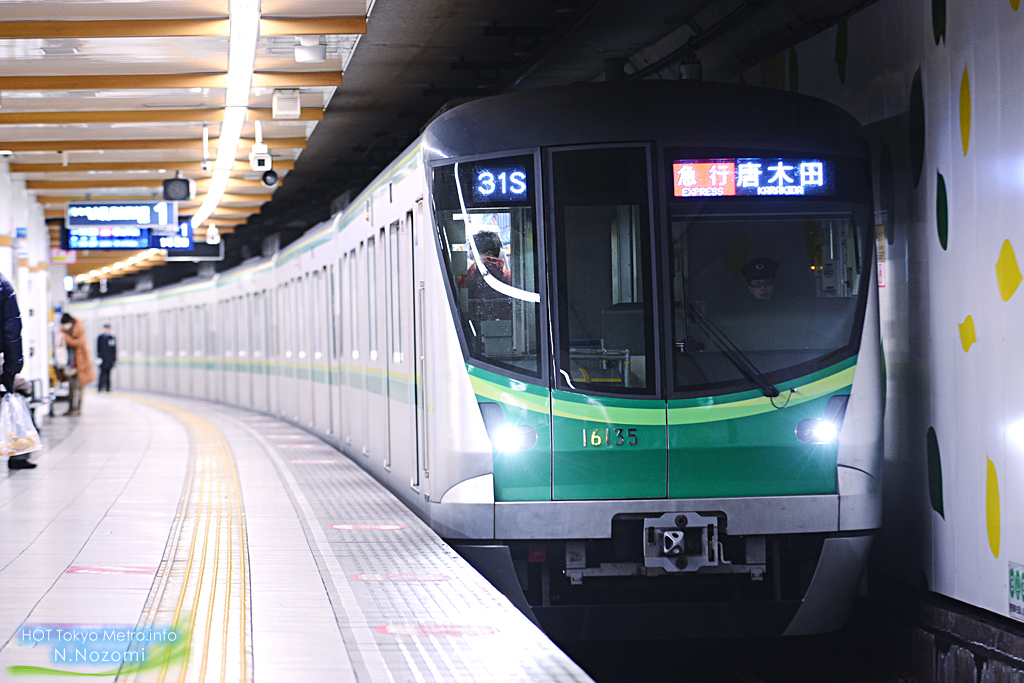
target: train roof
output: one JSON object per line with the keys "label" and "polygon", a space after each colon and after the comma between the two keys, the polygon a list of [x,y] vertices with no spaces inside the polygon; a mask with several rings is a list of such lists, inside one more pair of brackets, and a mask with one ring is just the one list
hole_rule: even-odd
{"label": "train roof", "polygon": [[797,150],[805,149],[842,155],[867,156],[860,126],[853,116],[824,100],[776,89],[694,81],[625,81],[580,84],[520,92],[480,99],[456,107],[435,119],[424,132],[428,160],[551,146],[655,140],[697,147]]}

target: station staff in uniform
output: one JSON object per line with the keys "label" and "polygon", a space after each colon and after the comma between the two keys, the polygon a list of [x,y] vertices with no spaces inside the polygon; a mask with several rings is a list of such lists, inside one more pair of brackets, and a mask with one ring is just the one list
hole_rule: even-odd
{"label": "station staff in uniform", "polygon": [[116,338],[110,334],[111,327],[108,323],[103,326],[103,333],[97,337],[97,355],[101,361],[98,386],[98,391],[110,391],[110,373],[116,363],[117,353]]}

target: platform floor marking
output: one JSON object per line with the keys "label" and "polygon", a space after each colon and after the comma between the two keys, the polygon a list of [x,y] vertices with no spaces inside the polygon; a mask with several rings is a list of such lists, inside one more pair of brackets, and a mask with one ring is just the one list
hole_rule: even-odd
{"label": "platform floor marking", "polygon": [[[588,681],[592,680],[501,595],[408,509],[381,486],[363,486],[366,475],[353,460],[340,454],[337,460],[322,466],[306,464],[288,468],[280,450],[247,425],[239,425],[262,443],[293,492],[295,506],[302,511],[311,548],[318,554],[325,583],[335,588],[342,608],[336,611],[347,643],[355,646],[352,660],[363,682],[365,673],[375,680],[366,656],[382,660],[396,683],[499,681]],[[457,586],[449,581],[362,581],[351,578],[351,574],[385,574],[390,573],[457,576]],[[385,520],[408,527],[403,532],[376,530],[353,534],[329,529],[333,520],[379,524]],[[244,411],[235,407],[217,406],[222,415],[233,420]],[[338,453],[335,446],[325,443],[317,446],[325,453]],[[404,627],[396,625],[414,623],[416,628]],[[386,629],[395,624],[395,633]]]}
{"label": "platform floor marking", "polygon": [[191,635],[188,658],[183,662],[170,663],[162,668],[118,677],[118,683],[211,681],[248,683],[252,681],[252,638],[244,508],[233,453],[224,435],[205,419],[170,405],[134,396],[123,396],[169,413],[185,425],[189,435],[190,449],[189,467],[175,519],[165,552],[137,629],[171,626],[184,629]]}
{"label": "platform floor marking", "polygon": [[324,532],[320,527],[316,514],[295,478],[269,442],[247,424],[239,421],[240,426],[262,445],[267,455],[272,461],[304,520],[341,602],[342,611],[346,619],[349,633],[342,636],[351,643],[353,639],[370,681],[396,683],[376,642],[365,614],[360,607],[356,597]]}

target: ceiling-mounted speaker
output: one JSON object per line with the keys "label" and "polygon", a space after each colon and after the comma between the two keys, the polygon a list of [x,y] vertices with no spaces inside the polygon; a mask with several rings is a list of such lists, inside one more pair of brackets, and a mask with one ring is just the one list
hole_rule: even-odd
{"label": "ceiling-mounted speaker", "polygon": [[172,178],[163,181],[163,198],[167,201],[190,201],[194,199],[196,190],[194,181],[186,178]]}
{"label": "ceiling-mounted speaker", "polygon": [[299,89],[279,89],[274,91],[272,99],[272,115],[273,119],[298,119],[301,114],[301,109],[299,93]]}

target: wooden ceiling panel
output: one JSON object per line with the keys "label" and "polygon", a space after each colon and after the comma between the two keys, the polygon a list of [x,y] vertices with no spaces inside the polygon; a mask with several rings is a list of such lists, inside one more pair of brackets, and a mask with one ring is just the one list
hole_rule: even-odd
{"label": "wooden ceiling panel", "polygon": [[[68,201],[133,201],[162,196],[162,181],[180,172],[196,181],[197,199],[178,204],[183,216],[197,210],[205,198],[211,173],[203,170],[204,130],[208,136],[209,159],[216,159],[224,112],[229,26],[227,0],[63,0],[59,2],[0,2],[0,150],[10,150],[9,170],[43,206],[52,244],[59,245],[61,221]],[[264,0],[247,116],[228,188],[210,219],[227,236],[273,199],[273,191],[263,186],[248,162],[258,120],[283,186],[343,76],[343,68],[367,28],[367,0]],[[296,63],[292,49],[299,35],[324,35],[328,58],[322,63]],[[273,120],[271,106],[275,89],[300,89],[302,108],[298,118]],[[95,251],[77,253],[79,263],[68,270],[73,274],[99,270],[133,254]],[[108,274],[108,278],[160,264],[158,256]],[[207,232],[204,225],[196,234],[202,239]]]}
{"label": "wooden ceiling panel", "polygon": [[[164,19],[223,18],[228,16],[228,0],[128,0],[124,2],[106,3],[93,0],[61,0],[61,2],[4,2],[4,19],[12,21],[61,21],[69,19],[82,20],[117,20],[122,21]],[[307,4],[301,0],[298,5]]]}

